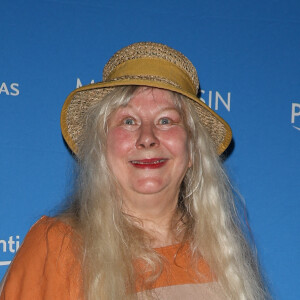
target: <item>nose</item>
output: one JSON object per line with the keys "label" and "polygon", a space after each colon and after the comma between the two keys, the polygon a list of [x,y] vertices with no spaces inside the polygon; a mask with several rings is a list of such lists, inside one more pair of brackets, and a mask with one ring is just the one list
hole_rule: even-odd
{"label": "nose", "polygon": [[149,148],[156,147],[159,145],[159,140],[156,135],[154,125],[150,124],[142,124],[140,127],[139,131],[139,135],[137,139],[136,146],[139,149]]}

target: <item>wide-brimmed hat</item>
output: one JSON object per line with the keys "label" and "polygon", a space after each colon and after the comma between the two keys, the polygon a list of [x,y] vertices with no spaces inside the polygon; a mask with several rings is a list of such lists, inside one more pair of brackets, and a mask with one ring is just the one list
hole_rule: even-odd
{"label": "wide-brimmed hat", "polygon": [[176,92],[186,96],[192,101],[196,111],[200,117],[200,121],[207,130],[215,144],[218,154],[223,153],[230,143],[232,136],[231,130],[228,124],[218,115],[197,97],[199,85],[197,73],[195,68],[191,62],[181,53],[165,45],[151,42],[140,42],[128,46],[116,52],[106,64],[103,71],[103,81],[83,86],[70,93],[63,106],[61,116],[61,126],[64,139],[72,151],[76,154],[78,149],[78,142],[84,126],[86,113],[90,106],[101,100],[117,86],[126,86],[130,85],[156,87]]}

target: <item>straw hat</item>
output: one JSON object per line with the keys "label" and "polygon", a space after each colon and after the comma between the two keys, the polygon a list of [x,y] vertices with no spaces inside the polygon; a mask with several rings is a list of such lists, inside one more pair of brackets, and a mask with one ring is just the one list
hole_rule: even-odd
{"label": "straw hat", "polygon": [[128,46],[115,53],[105,66],[103,72],[103,81],[85,86],[77,89],[70,93],[63,106],[61,116],[61,127],[64,138],[71,150],[76,154],[78,141],[83,128],[84,120],[86,112],[90,105],[102,100],[105,95],[111,92],[113,88],[117,86],[132,85],[156,87],[176,92],[186,96],[191,100],[195,107],[196,112],[199,114],[201,122],[206,128],[215,144],[218,154],[223,153],[230,143],[232,135],[229,125],[219,116],[197,97],[199,85],[197,73],[191,62],[181,53],[163,44],[148,42],[140,42]]}

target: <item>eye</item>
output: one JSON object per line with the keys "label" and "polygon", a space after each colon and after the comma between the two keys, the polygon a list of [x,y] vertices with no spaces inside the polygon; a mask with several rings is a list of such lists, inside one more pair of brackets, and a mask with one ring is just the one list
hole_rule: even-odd
{"label": "eye", "polygon": [[123,120],[123,124],[126,125],[135,125],[135,120],[131,118],[126,118]]}
{"label": "eye", "polygon": [[158,123],[161,125],[166,125],[171,124],[171,122],[169,118],[163,117],[165,118],[161,118]]}

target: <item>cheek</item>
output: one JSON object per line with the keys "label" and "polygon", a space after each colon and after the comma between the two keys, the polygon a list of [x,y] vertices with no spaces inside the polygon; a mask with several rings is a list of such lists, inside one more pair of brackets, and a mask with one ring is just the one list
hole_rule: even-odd
{"label": "cheek", "polygon": [[176,127],[172,129],[163,133],[161,140],[168,148],[173,154],[178,156],[181,155],[183,156],[181,157],[188,156],[188,147],[187,136],[186,131],[182,128],[180,127]]}
{"label": "cheek", "polygon": [[116,160],[123,157],[130,152],[133,148],[134,142],[134,138],[133,138],[131,133],[120,128],[116,128],[109,130],[107,138],[107,152],[109,160]]}

